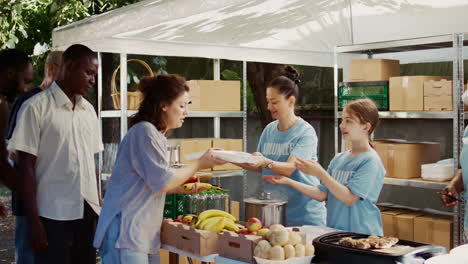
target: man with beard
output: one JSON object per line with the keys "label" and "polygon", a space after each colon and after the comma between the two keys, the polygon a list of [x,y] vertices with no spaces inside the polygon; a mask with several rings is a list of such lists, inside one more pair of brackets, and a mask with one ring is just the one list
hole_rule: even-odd
{"label": "man with beard", "polygon": [[29,231],[28,239],[30,247],[35,251],[35,263],[46,264],[96,264],[96,252],[92,244],[100,205],[95,167],[94,155],[103,149],[97,116],[93,107],[84,97],[95,83],[98,66],[97,54],[84,45],[75,44],[69,47],[62,55],[62,70],[57,81],[52,83],[51,87],[26,101],[19,110],[16,127],[8,144],[8,150],[17,152],[17,161],[18,175],[22,182],[18,186],[19,193],[24,202],[24,209]]}
{"label": "man with beard", "polygon": [[[27,90],[28,85],[32,82],[33,76],[33,67],[31,61],[25,53],[16,49],[9,49],[7,50],[0,51],[0,182],[3,182],[6,186],[12,190],[15,190],[15,173],[8,159],[8,154],[6,147],[5,137],[7,122],[9,114],[9,104],[13,103],[17,96]],[[0,203],[0,217],[4,217],[7,215],[7,211],[3,204]]]}

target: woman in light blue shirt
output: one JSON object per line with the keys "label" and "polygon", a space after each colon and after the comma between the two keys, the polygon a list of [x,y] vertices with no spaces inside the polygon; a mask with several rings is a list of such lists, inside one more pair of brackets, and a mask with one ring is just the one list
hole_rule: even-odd
{"label": "woman in light blue shirt", "polygon": [[155,77],[146,77],[141,80],[139,87],[143,94],[144,98],[136,115],[132,117],[130,123],[131,127],[120,144],[117,157],[107,189],[95,236],[94,246],[100,249],[103,264],[150,264],[159,264],[160,229],[163,218],[163,211],[166,193],[183,192],[180,186],[200,169],[209,168],[219,163],[214,159],[209,150],[199,160],[188,166],[180,169],[169,168],[167,149],[167,140],[165,136],[170,129],[181,127],[188,112],[187,107],[189,103],[188,88],[183,78],[176,75],[159,75]]}
{"label": "woman in light blue shirt", "polygon": [[351,142],[352,146],[350,151],[346,151],[336,155],[331,162],[327,170],[323,169],[318,162],[311,160],[297,159],[295,164],[298,169],[305,173],[318,176],[322,184],[317,187],[298,182],[286,177],[278,176],[264,176],[265,180],[273,184],[288,185],[303,194],[319,201],[327,201],[327,226],[342,230],[372,235],[383,235],[381,216],[376,203],[383,185],[385,170],[379,156],[370,144],[370,136],[378,124],[379,120],[378,111],[374,103],[368,99],[360,99],[350,103],[344,108],[340,128],[343,139]]}
{"label": "woman in light blue shirt", "polygon": [[[257,151],[254,155],[264,156],[263,160],[256,164],[239,164],[244,168],[261,173],[265,175],[271,174],[287,176],[296,181],[313,186],[317,186],[320,184],[318,178],[311,174],[297,170],[294,163],[299,158],[317,160],[317,136],[313,127],[301,118],[295,115],[294,110],[298,94],[299,73],[290,66],[286,66],[284,75],[276,78],[271,82],[267,88],[267,97],[268,109],[275,120],[266,126],[260,138]],[[264,191],[272,193],[272,198],[278,199],[287,199],[287,226],[314,225],[325,225],[326,211],[324,203],[310,198],[299,193],[287,186],[274,186],[265,182]]]}

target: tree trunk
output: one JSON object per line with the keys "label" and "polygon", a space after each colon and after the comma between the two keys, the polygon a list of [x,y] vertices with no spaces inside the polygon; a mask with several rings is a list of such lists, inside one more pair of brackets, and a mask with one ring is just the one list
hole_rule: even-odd
{"label": "tree trunk", "polygon": [[256,105],[259,112],[261,122],[263,127],[267,125],[273,120],[269,111],[267,108],[266,95],[266,89],[268,85],[271,81],[282,73],[285,65],[281,64],[260,63],[252,62],[247,62],[247,79],[252,89]]}

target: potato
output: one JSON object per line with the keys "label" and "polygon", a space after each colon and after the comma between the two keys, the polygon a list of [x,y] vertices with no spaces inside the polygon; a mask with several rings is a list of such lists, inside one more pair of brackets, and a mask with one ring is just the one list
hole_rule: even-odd
{"label": "potato", "polygon": [[299,244],[295,245],[295,256],[298,257],[304,257],[305,255],[305,246],[302,244]]}
{"label": "potato", "polygon": [[313,245],[311,244],[306,244],[305,247],[305,256],[313,256],[315,252],[315,249]]}
{"label": "potato", "polygon": [[293,245],[288,244],[284,246],[285,259],[287,259],[295,257],[295,249]]}
{"label": "potato", "polygon": [[269,258],[267,259],[274,260],[284,260],[285,258],[285,254],[284,249],[280,246],[277,245],[272,247],[269,252]]}
{"label": "potato", "polygon": [[297,244],[300,244],[302,241],[302,239],[300,235],[296,232],[294,232],[290,231],[289,234],[288,244],[293,245],[293,246]]}
{"label": "potato", "polygon": [[279,245],[279,246],[283,246],[287,244],[289,239],[289,232],[288,232],[285,230],[280,230],[278,231],[274,231],[270,234],[269,235],[269,240],[273,247],[274,246]]}
{"label": "potato", "polygon": [[269,252],[271,248],[271,246],[269,242],[265,240],[262,240],[258,242],[254,250],[254,256],[259,257],[264,259],[268,259],[269,257]]}

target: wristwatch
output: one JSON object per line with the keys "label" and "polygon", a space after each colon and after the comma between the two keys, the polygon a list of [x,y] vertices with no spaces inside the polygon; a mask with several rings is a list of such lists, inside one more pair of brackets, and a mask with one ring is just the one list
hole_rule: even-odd
{"label": "wristwatch", "polygon": [[266,165],[267,170],[268,169],[272,169],[273,167],[273,165],[274,161],[272,161]]}

